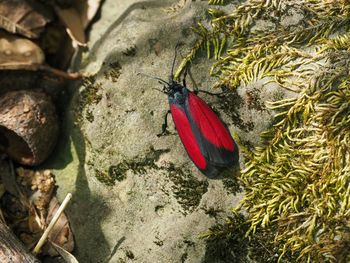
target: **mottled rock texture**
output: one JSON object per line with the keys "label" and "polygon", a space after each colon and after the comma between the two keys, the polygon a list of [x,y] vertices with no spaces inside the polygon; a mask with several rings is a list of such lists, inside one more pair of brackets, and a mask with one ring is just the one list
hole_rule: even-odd
{"label": "mottled rock texture", "polygon": [[[238,191],[236,178],[239,168],[232,172],[230,177],[218,180],[210,180],[203,176],[189,159],[171,122],[168,136],[158,137],[168,105],[167,96],[153,88],[162,88],[158,82],[137,73],[141,72],[167,79],[170,73],[176,43],[181,42],[179,57],[185,54],[194,42],[195,36],[189,27],[206,18],[207,1],[137,1],[107,0],[103,5],[100,18],[93,26],[90,36],[89,51],[84,52],[79,60],[75,61],[74,66],[89,75],[80,87],[72,87],[73,98],[67,110],[63,123],[64,131],[58,152],[52,161],[56,169],[57,181],[60,186],[58,192],[61,197],[68,191],[73,191],[73,201],[67,211],[75,236],[77,258],[82,262],[188,262],[210,262],[206,241],[198,237],[230,214],[230,209],[238,203],[243,193]],[[273,88],[255,84],[243,90],[239,89],[222,99],[203,94],[201,95],[218,113],[227,124],[232,134],[238,134],[248,146],[257,142],[257,134],[270,124],[270,114],[262,101],[267,98],[281,95]],[[208,74],[210,63],[204,55],[194,61],[191,70],[192,77],[187,80],[189,88],[195,85],[205,90],[210,90],[215,81]],[[175,11],[167,9],[179,3]]]}

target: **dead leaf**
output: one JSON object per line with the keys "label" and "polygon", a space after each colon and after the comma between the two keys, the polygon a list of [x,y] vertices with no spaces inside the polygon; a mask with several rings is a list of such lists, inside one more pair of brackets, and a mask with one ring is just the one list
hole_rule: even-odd
{"label": "dead leaf", "polygon": [[1,183],[0,186],[0,200],[1,198],[6,191],[5,188],[4,184]]}
{"label": "dead leaf", "polygon": [[20,190],[18,186],[16,181],[16,177],[12,162],[11,160],[7,159],[2,159],[0,162],[0,176],[4,189],[10,193],[14,196],[19,197],[20,193],[19,194]]}
{"label": "dead leaf", "polygon": [[73,41],[75,41],[78,45],[82,46],[86,46],[86,41],[85,32],[80,15],[76,9],[75,8],[71,8],[63,9],[59,7],[55,7],[56,11],[59,17],[63,22],[67,28],[67,32]]}
{"label": "dead leaf", "polygon": [[45,60],[48,64],[60,69],[66,69],[69,67],[72,57],[74,54],[74,49],[71,38],[68,34],[65,27],[60,23],[52,23],[47,26],[45,31],[40,39],[40,46],[45,54]]}
{"label": "dead leaf", "polygon": [[60,18],[67,27],[67,31],[70,36],[78,45],[82,46],[86,46],[86,39],[85,30],[96,14],[101,4],[101,0],[74,0],[71,7],[63,8],[57,5],[55,6],[55,10]]}
{"label": "dead leaf", "polygon": [[0,69],[5,69],[10,67],[13,68],[19,68],[22,66],[35,65],[39,64],[43,64],[45,59],[44,54],[40,47],[30,40],[13,35],[9,34],[5,32],[0,32]]}
{"label": "dead leaf", "polygon": [[74,2],[74,0],[55,0],[55,3],[61,7],[64,8],[68,8],[72,6]]}
{"label": "dead leaf", "polygon": [[76,0],[74,3],[76,8],[81,16],[82,23],[85,29],[87,28],[87,27],[95,16],[99,9],[101,4],[101,0]]}
{"label": "dead leaf", "polygon": [[[5,217],[9,224],[28,249],[33,248],[47,228],[53,217],[56,213],[60,205],[56,197],[53,196],[55,185],[54,176],[49,170],[35,171],[18,167],[16,170],[18,176],[11,179],[11,168],[7,161],[7,165],[4,169],[1,161],[0,163],[0,176],[4,175],[10,179],[10,183],[4,184],[12,186],[15,185],[14,189],[19,189],[11,192],[16,193],[16,197],[6,191],[1,203],[6,205],[2,207],[5,213]],[[48,235],[48,240],[54,243],[62,249],[59,251],[48,241],[43,248],[43,254],[54,256],[60,255],[72,260],[69,253],[74,250],[74,243],[73,234],[70,228],[66,215],[62,213]],[[75,261],[66,261],[69,262],[77,262]],[[1,181],[0,186],[1,186],[3,181]],[[6,164],[5,160],[2,161]]]}
{"label": "dead leaf", "polygon": [[25,245],[29,249],[33,248],[42,234],[44,228],[46,227],[45,222],[42,221],[33,204],[30,204],[30,206],[28,210],[28,218],[25,226],[22,227],[23,230],[27,229],[30,230],[22,233],[20,238]]}
{"label": "dead leaf", "polygon": [[20,34],[29,38],[38,38],[40,34],[44,29],[47,23],[51,21],[52,16],[49,10],[37,1],[31,0],[2,0],[0,3],[0,27],[6,30],[11,33]]}
{"label": "dead leaf", "polygon": [[66,262],[67,263],[79,263],[77,259],[71,254],[69,252],[58,245],[54,243],[49,241],[49,243],[57,252]]}
{"label": "dead leaf", "polygon": [[40,217],[35,208],[33,204],[31,204],[30,208],[29,206],[28,217],[28,223],[29,229],[32,234],[41,233],[46,226],[46,221],[42,222]]}
{"label": "dead leaf", "polygon": [[[68,219],[64,213],[62,213],[58,220],[50,232],[48,236],[48,240],[58,245],[66,250],[70,252],[73,251],[74,247],[74,241],[72,232],[70,228]],[[58,209],[60,205],[56,197],[53,197],[49,205],[48,211],[48,215],[46,219],[46,223],[49,224]],[[54,250],[50,249],[49,248],[48,253],[51,255],[57,255]]]}
{"label": "dead leaf", "polygon": [[0,220],[1,222],[5,222],[5,217],[4,219],[3,213],[0,207]]}

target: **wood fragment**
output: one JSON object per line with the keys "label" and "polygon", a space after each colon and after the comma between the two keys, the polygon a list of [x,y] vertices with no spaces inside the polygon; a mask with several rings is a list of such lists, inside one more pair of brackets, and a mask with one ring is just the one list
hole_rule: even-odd
{"label": "wood fragment", "polygon": [[40,261],[33,256],[33,255],[26,251],[26,250],[22,244],[15,236],[10,229],[5,223],[4,221],[0,219],[0,262],[13,263],[39,263]]}

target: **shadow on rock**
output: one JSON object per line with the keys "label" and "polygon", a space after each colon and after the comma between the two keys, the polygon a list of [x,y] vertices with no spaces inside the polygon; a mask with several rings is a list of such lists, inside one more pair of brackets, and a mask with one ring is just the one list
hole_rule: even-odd
{"label": "shadow on rock", "polygon": [[[66,212],[73,230],[76,245],[75,252],[76,258],[85,260],[91,256],[91,250],[94,250],[96,255],[100,254],[99,258],[106,258],[110,254],[110,250],[100,226],[100,222],[110,212],[108,207],[104,204],[100,197],[91,193],[85,171],[86,156],[86,144],[83,133],[78,125],[76,125],[77,112],[75,111],[76,96],[79,96],[76,85],[80,83],[74,83],[67,100],[63,103],[67,110],[62,116],[61,131],[61,135],[54,154],[45,164],[45,168],[61,170],[72,162],[77,162],[77,170],[69,171],[72,177],[76,177],[72,203],[67,207]],[[72,152],[76,152],[77,157],[72,156]],[[95,248],[98,243],[98,249]]]}
{"label": "shadow on rock", "polygon": [[207,236],[206,247],[206,251],[203,263],[236,263],[247,262],[248,246],[247,241],[244,236],[248,228],[243,215],[238,214],[233,217],[228,217],[228,223],[218,224],[210,228],[209,232]]}
{"label": "shadow on rock", "polygon": [[[240,213],[233,213],[231,217],[226,218],[225,222],[221,224],[217,224],[210,228],[209,232],[206,235],[206,252],[202,263],[249,263],[253,262],[262,263],[274,263],[278,262],[279,253],[283,249],[274,244],[274,237],[275,229],[268,228],[264,229],[258,227],[255,234],[246,236],[246,234],[250,226],[249,223],[244,215]],[[292,258],[291,255],[285,255],[286,261],[282,262],[292,262]]]}

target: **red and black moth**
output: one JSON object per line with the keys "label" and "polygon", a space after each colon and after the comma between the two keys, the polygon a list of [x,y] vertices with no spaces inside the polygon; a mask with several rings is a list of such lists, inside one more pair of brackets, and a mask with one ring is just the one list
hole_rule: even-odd
{"label": "red and black moth", "polygon": [[238,149],[227,127],[214,112],[206,102],[195,94],[199,92],[191,92],[186,86],[185,78],[187,71],[184,73],[183,85],[174,80],[173,74],[174,64],[173,64],[171,76],[169,82],[156,78],[160,83],[164,84],[162,92],[168,95],[170,110],[165,117],[165,122],[162,134],[166,131],[167,125],[167,116],[170,111],[178,134],[189,156],[193,162],[203,174],[210,178],[215,178],[224,170],[234,165],[238,160]]}

